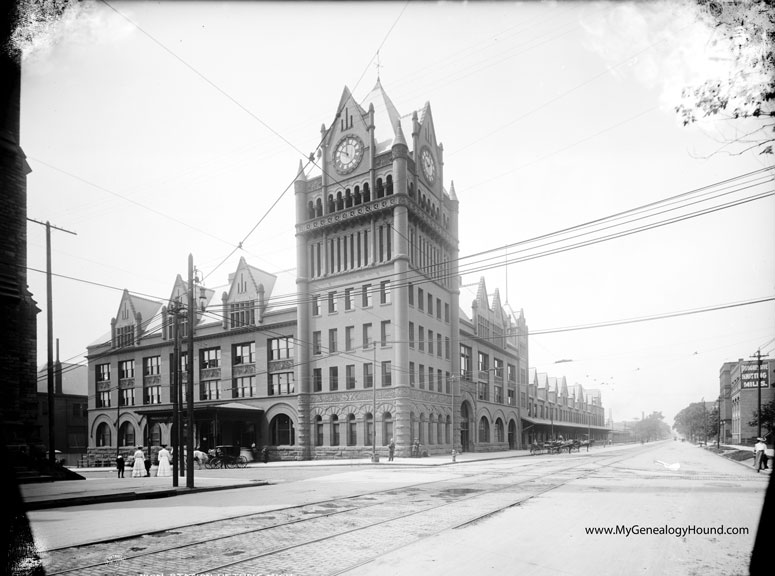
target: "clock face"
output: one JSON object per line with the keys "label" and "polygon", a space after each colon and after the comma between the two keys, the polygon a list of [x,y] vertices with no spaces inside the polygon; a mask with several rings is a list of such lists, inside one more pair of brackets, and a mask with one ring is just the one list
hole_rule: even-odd
{"label": "clock face", "polygon": [[364,149],[363,143],[357,136],[349,135],[342,138],[337,145],[334,154],[334,162],[336,170],[341,174],[345,174],[350,172],[358,166],[362,158]]}
{"label": "clock face", "polygon": [[427,148],[423,148],[421,155],[421,163],[423,172],[427,180],[431,183],[433,183],[435,178],[435,162],[430,152]]}

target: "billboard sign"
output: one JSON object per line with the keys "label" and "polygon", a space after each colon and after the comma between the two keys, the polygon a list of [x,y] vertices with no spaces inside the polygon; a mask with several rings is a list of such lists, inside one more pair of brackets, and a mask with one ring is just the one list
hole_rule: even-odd
{"label": "billboard sign", "polygon": [[762,387],[769,387],[768,370],[768,364],[763,362],[760,370],[758,369],[757,362],[747,362],[742,364],[741,368],[742,384],[742,388],[756,388],[758,383]]}

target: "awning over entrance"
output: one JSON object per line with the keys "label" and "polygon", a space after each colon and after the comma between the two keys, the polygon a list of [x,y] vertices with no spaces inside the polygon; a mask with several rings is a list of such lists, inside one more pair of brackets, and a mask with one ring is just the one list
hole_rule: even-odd
{"label": "awning over entrance", "polygon": [[[264,411],[260,408],[246,404],[237,402],[229,402],[229,403],[205,405],[194,405],[194,414],[195,420],[225,415],[240,415],[253,417],[257,417]],[[140,416],[145,416],[153,420],[163,420],[167,419],[171,420],[173,415],[173,409],[171,405],[154,405],[136,409],[135,413]],[[180,414],[185,417],[187,413],[187,406],[182,406],[180,410]]]}

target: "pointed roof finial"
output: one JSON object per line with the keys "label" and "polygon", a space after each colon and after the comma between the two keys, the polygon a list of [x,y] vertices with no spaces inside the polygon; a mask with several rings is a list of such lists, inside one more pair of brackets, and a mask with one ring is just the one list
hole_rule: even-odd
{"label": "pointed roof finial", "polygon": [[451,181],[450,186],[449,195],[451,200],[455,201],[459,201],[456,195],[454,184],[454,181]]}
{"label": "pointed roof finial", "polygon": [[300,158],[299,163],[299,165],[297,173],[297,176],[295,181],[305,181],[307,180],[306,176],[304,172],[304,168],[302,160]]}
{"label": "pointed roof finial", "polygon": [[377,81],[379,84],[380,80],[380,69],[382,66],[380,63],[380,57],[379,50],[377,50],[377,52],[376,57],[377,61],[375,65],[377,72]]}

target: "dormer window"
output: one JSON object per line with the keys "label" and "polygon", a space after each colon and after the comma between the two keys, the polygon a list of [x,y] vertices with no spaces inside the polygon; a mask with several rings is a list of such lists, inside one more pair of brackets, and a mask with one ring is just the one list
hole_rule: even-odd
{"label": "dormer window", "polygon": [[244,302],[232,303],[230,306],[230,326],[233,328],[237,328],[255,324],[255,301],[248,301]]}

